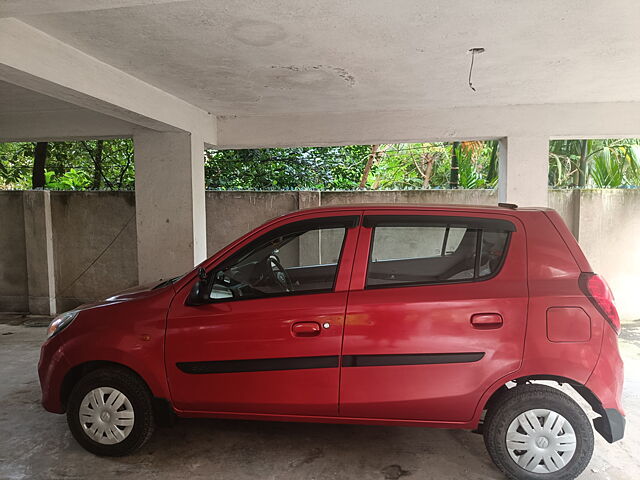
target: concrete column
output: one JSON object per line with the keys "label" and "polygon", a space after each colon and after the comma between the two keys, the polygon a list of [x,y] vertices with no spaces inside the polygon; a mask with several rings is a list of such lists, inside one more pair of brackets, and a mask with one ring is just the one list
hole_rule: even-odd
{"label": "concrete column", "polygon": [[499,171],[498,194],[500,202],[514,203],[520,206],[529,206],[546,207],[548,203],[548,161],[549,139],[543,136],[529,137],[520,136],[516,137],[509,136],[500,140],[499,157]]}
{"label": "concrete column", "polygon": [[56,314],[54,254],[51,214],[50,191],[24,191],[23,200],[28,290],[28,307],[31,314],[52,315]]}
{"label": "concrete column", "polygon": [[204,164],[204,139],[196,133],[160,132],[143,129],[134,132],[134,149],[136,173],[136,206],[138,269],[139,282],[142,284],[182,274],[206,258],[206,230]]}

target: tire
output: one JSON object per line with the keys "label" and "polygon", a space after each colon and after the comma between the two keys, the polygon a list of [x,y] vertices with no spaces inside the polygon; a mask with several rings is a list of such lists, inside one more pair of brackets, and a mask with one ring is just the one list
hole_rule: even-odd
{"label": "tire", "polygon": [[143,446],[152,435],[154,427],[153,412],[150,393],[142,380],[130,371],[122,368],[105,368],[90,372],[79,380],[72,390],[67,405],[67,421],[72,434],[78,443],[89,452],[99,456],[122,456],[130,454]]}
{"label": "tire", "polygon": [[593,429],[589,420],[582,408],[566,394],[552,387],[535,384],[528,384],[515,387],[502,394],[500,400],[487,412],[483,432],[485,444],[489,454],[495,464],[510,480],[573,480],[586,468],[592,457],[594,445]]}

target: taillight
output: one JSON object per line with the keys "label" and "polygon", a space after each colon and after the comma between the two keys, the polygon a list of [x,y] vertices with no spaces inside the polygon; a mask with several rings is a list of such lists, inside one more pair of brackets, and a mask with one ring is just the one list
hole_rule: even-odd
{"label": "taillight", "polygon": [[600,313],[608,322],[617,334],[620,334],[621,325],[618,313],[614,301],[613,295],[608,285],[604,279],[598,275],[593,273],[582,273],[579,279],[579,284],[582,291]]}

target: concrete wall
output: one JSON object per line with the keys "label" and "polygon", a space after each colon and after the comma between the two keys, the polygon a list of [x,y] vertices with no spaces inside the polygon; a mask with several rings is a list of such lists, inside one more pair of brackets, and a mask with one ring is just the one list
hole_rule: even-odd
{"label": "concrete wall", "polygon": [[606,278],[616,298],[616,304],[622,319],[640,319],[640,190],[585,190],[580,192],[578,234],[579,241],[594,270]]}
{"label": "concrete wall", "polygon": [[5,311],[28,311],[28,304],[27,271],[25,241],[25,230],[22,192],[0,192],[0,312]]}
{"label": "concrete wall", "polygon": [[[134,194],[130,192],[51,192],[51,213],[57,306],[60,311],[103,297],[138,283]],[[580,243],[595,270],[606,277],[615,293],[621,316],[626,319],[640,318],[640,304],[636,290],[640,285],[640,190],[549,191],[549,204],[561,214]],[[207,234],[207,252],[211,255],[241,235],[270,219],[301,208],[358,203],[491,204],[497,203],[496,193],[488,190],[437,190],[415,191],[297,192],[206,192]],[[28,307],[27,255],[25,241],[26,211],[23,207],[24,192],[0,192],[0,311],[26,311]]]}
{"label": "concrete wall", "polygon": [[52,216],[56,293],[58,311],[63,311],[138,284],[137,267],[135,205],[134,192],[64,192],[51,192],[51,216]]}
{"label": "concrete wall", "polygon": [[207,239],[207,251],[210,256],[245,233],[273,218],[299,209],[299,192],[268,192],[224,191],[210,191],[206,193]]}
{"label": "concrete wall", "polygon": [[321,192],[321,202],[322,206],[333,205],[340,205],[356,203],[377,203],[446,204],[462,204],[471,205],[476,204],[495,205],[497,201],[497,193],[492,190],[405,190],[401,191],[355,191],[333,192]]}

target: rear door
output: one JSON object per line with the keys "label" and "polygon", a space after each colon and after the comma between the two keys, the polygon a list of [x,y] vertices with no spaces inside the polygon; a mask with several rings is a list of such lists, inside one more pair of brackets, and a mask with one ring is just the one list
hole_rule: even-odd
{"label": "rear door", "polygon": [[460,212],[370,210],[366,212],[359,238],[345,323],[341,381],[340,412],[341,416],[457,422],[469,420],[483,391],[496,380],[519,367],[522,358],[527,308],[526,251],[524,228],[515,217],[489,214],[477,217]]}

